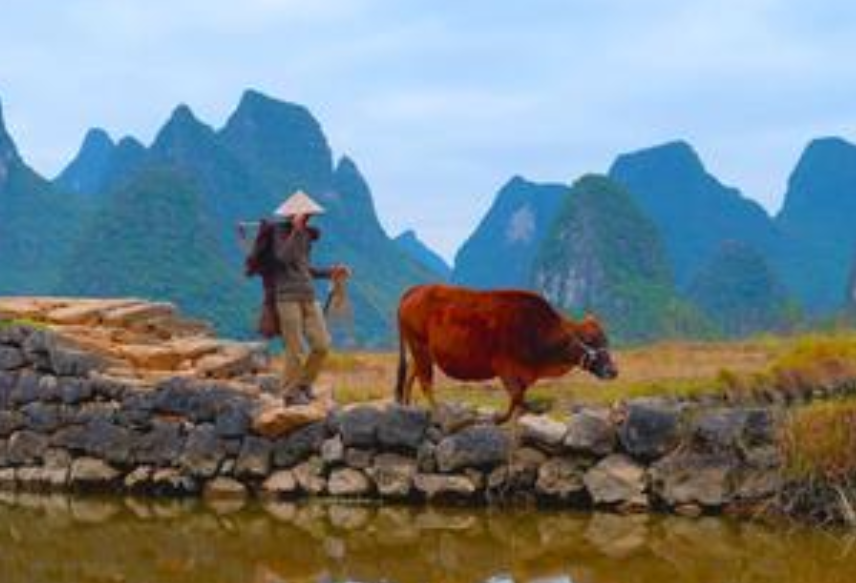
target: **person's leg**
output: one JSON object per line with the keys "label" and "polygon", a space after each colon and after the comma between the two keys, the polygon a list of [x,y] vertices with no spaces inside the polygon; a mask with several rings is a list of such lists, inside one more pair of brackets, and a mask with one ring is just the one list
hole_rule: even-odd
{"label": "person's leg", "polygon": [[309,387],[316,381],[325,360],[329,353],[331,344],[331,338],[326,326],[322,310],[318,302],[302,302],[304,333],[310,350],[309,355],[303,367],[300,384]]}
{"label": "person's leg", "polygon": [[294,301],[279,301],[277,305],[284,348],[283,358],[282,383],[283,394],[288,394],[300,384],[302,373],[302,364],[303,342],[302,336],[303,322],[303,315],[300,302]]}

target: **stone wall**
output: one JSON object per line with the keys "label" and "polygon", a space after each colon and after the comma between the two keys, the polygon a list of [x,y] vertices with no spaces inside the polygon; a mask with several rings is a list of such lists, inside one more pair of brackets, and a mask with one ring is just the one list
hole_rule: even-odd
{"label": "stone wall", "polygon": [[[654,400],[633,400],[618,409],[579,408],[561,422],[544,416],[525,415],[515,428],[494,426],[467,409],[447,405],[434,412],[388,404],[338,408],[324,401],[308,406],[284,408],[272,393],[275,386],[258,346],[216,341],[205,327],[180,321],[170,308],[152,319],[151,304],[66,306],[25,310],[20,299],[15,312],[2,302],[8,316],[36,318],[41,324],[0,322],[0,487],[17,489],[127,492],[169,496],[202,495],[212,498],[326,496],[479,503],[530,502],[585,508],[595,506],[624,510],[667,509],[687,514],[753,508],[779,491],[779,453],[775,444],[777,419],[772,409]],[[45,315],[51,311],[67,318],[73,307],[84,323],[59,324]],[[168,356],[180,346],[198,346],[207,339],[206,349]],[[134,359],[131,354],[153,353],[160,348],[160,360]],[[130,352],[117,338],[133,339]],[[147,314],[146,318],[128,317],[128,311]],[[109,333],[111,341],[92,339]]]}

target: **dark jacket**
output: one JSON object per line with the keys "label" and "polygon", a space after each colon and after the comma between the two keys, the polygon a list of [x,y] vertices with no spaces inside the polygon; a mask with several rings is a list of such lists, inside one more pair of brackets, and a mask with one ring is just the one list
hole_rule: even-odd
{"label": "dark jacket", "polygon": [[[248,277],[255,276],[260,276],[262,280],[264,295],[258,323],[258,332],[266,338],[272,338],[280,334],[280,328],[278,314],[276,309],[278,282],[281,288],[283,284],[283,272],[288,270],[288,266],[284,266],[281,259],[289,259],[282,256],[282,244],[278,239],[288,238],[291,234],[291,226],[278,224],[262,220],[252,248],[245,261],[245,273]],[[309,272],[312,277],[329,277],[331,271],[309,267]],[[314,242],[320,238],[320,231],[314,227],[307,227],[309,241]],[[277,253],[280,249],[279,258]]]}

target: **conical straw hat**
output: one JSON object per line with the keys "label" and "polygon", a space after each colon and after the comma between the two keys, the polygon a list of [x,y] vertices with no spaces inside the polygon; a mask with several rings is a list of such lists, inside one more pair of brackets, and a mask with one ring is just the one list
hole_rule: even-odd
{"label": "conical straw hat", "polygon": [[273,212],[277,215],[284,217],[290,217],[300,215],[312,215],[323,214],[326,210],[313,200],[303,191],[298,191],[293,194],[281,205]]}

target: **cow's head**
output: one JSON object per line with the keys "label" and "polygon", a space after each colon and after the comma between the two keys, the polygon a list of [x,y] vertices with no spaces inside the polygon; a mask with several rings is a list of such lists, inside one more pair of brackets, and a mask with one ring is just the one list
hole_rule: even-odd
{"label": "cow's head", "polygon": [[600,379],[615,379],[618,375],[618,370],[609,351],[609,344],[606,334],[597,318],[592,315],[587,315],[581,322],[565,321],[565,329],[568,334],[567,349],[568,358],[582,368]]}

